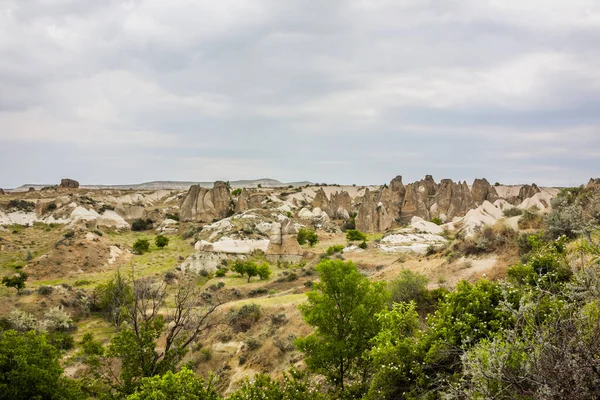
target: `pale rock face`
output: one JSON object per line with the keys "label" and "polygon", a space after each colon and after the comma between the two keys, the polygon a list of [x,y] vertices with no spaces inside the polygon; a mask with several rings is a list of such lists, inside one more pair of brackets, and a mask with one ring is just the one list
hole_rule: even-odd
{"label": "pale rock face", "polygon": [[118,229],[129,229],[130,225],[117,213],[111,210],[106,210],[97,220],[98,226],[114,227]]}
{"label": "pale rock face", "polygon": [[190,188],[181,205],[180,210],[180,219],[183,221],[191,221],[210,222],[216,219],[221,219],[226,217],[231,208],[231,196],[228,188],[225,182],[216,181],[212,189],[203,188],[198,185],[194,185]]}
{"label": "pale rock face", "polygon": [[394,219],[392,217],[387,211],[386,207],[380,202],[375,193],[372,193],[367,189],[359,208],[356,220],[356,228],[361,231],[366,232],[381,232],[390,228]]}
{"label": "pale rock face", "polygon": [[[593,189],[600,188],[600,178],[591,178],[586,187],[588,189]],[[0,190],[1,192],[1,188]]]}
{"label": "pale rock face", "polygon": [[244,188],[236,201],[235,211],[236,213],[243,212],[250,209],[254,209],[261,208],[263,201],[267,199],[267,195],[255,189]]}
{"label": "pale rock face", "polygon": [[140,219],[144,219],[147,217],[147,213],[145,207],[137,205],[116,204],[115,209],[116,213],[120,215],[123,219],[128,220]]}
{"label": "pale rock face", "polygon": [[178,268],[179,270],[184,271],[188,271],[196,273],[200,273],[202,271],[206,271],[210,273],[214,273],[218,268],[221,264],[222,261],[228,258],[227,254],[223,253],[199,252],[188,257]]}
{"label": "pale rock face", "polygon": [[384,237],[378,245],[379,249],[386,252],[408,252],[425,253],[429,246],[439,247],[447,243],[447,240],[437,234],[423,233],[419,233],[401,232],[403,233],[392,234]]}
{"label": "pale rock face", "polygon": [[178,231],[178,221],[171,219],[164,219],[166,220],[162,221],[156,231],[160,233],[177,233]]}
{"label": "pale rock face", "polygon": [[82,220],[93,221],[97,220],[100,216],[96,211],[92,210],[88,210],[85,208],[81,206],[77,206],[72,212],[70,216],[71,220],[73,221]]}
{"label": "pale rock face", "polygon": [[271,232],[270,233],[270,243],[266,254],[279,255],[302,254],[302,251],[297,241],[297,236],[298,230],[295,224],[289,218],[285,218],[281,223],[273,223]]}
{"label": "pale rock face", "polygon": [[203,241],[196,243],[196,249],[200,251],[220,253],[231,254],[250,254],[256,250],[260,250],[266,253],[268,249],[270,241],[268,239],[260,240],[238,240],[225,237],[214,243]]}
{"label": "pale rock face", "polygon": [[256,225],[256,230],[264,234],[266,234],[270,233],[273,228],[273,224],[266,222],[262,222]]}
{"label": "pale rock face", "polygon": [[312,212],[306,208],[303,208],[299,211],[298,216],[299,218],[304,219],[310,219],[314,216]]}
{"label": "pale rock face", "polygon": [[444,229],[436,224],[425,220],[419,217],[415,216],[411,220],[410,226],[416,229],[421,232],[424,232],[432,234],[439,234],[443,233]]}

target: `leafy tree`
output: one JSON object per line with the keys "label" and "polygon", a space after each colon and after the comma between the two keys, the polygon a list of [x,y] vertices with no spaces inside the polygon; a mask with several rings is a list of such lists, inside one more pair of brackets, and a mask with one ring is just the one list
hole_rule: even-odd
{"label": "leafy tree", "polygon": [[312,247],[318,243],[319,241],[318,236],[313,229],[301,228],[298,233],[297,236],[297,240],[300,245],[303,245],[307,243]]}
{"label": "leafy tree", "polygon": [[259,374],[254,377],[252,381],[245,380],[241,388],[228,397],[228,400],[325,400],[325,396],[319,392],[318,388],[313,387],[307,380],[307,375],[292,369],[289,373],[284,373],[282,381],[277,381],[264,374]]}
{"label": "leafy tree", "polygon": [[252,277],[259,275],[259,267],[253,261],[236,260],[231,268],[231,270],[242,275],[248,275],[248,283]]}
{"label": "leafy tree", "polygon": [[150,244],[148,240],[146,239],[138,239],[133,245],[133,249],[135,253],[139,254],[143,254],[145,252],[149,250]]}
{"label": "leafy tree", "polygon": [[82,397],[74,381],[70,381],[63,376],[63,371],[59,363],[60,352],[47,342],[45,334],[40,334],[33,331],[22,333],[12,330],[0,332],[0,399],[11,399],[15,400],[26,399],[77,399]]}
{"label": "leafy tree", "polygon": [[105,284],[97,286],[94,291],[94,296],[96,303],[96,308],[104,313],[106,319],[111,323],[119,330],[124,321],[127,319],[127,314],[130,307],[133,302],[133,289],[129,282],[128,283],[118,270],[112,280]]}
{"label": "leafy tree", "polygon": [[310,370],[323,374],[342,391],[345,389],[346,381],[360,376],[364,384],[369,366],[363,355],[371,348],[370,340],[379,332],[379,323],[375,315],[383,310],[388,300],[388,294],[383,283],[372,283],[359,273],[355,264],[338,260],[324,260],[315,267],[321,282],[314,283],[314,290],[308,293],[308,301],[299,307],[305,321],[316,328],[313,334],[297,340],[295,345],[306,354],[306,362]]}
{"label": "leafy tree", "polygon": [[6,287],[11,288],[15,288],[18,293],[21,289],[25,288],[25,281],[27,280],[28,276],[25,272],[20,272],[15,275],[10,277],[7,276],[3,277],[2,282]]}
{"label": "leafy tree", "polygon": [[269,278],[271,275],[271,270],[268,264],[264,263],[257,267],[257,273],[261,280],[265,280]]}
{"label": "leafy tree", "polygon": [[367,236],[363,233],[357,230],[353,230],[351,229],[346,231],[346,239],[349,241],[359,241],[364,242],[367,240]]}
{"label": "leafy tree", "polygon": [[145,219],[137,219],[132,222],[131,227],[132,231],[143,231],[147,230],[152,229],[153,225],[153,221],[149,219],[143,220]]}
{"label": "leafy tree", "polygon": [[219,395],[212,386],[212,381],[206,382],[201,378],[197,377],[194,372],[184,367],[181,371],[174,373],[170,371],[161,376],[150,377],[142,379],[140,387],[137,392],[127,397],[127,400],[220,400]]}
{"label": "leafy tree", "polygon": [[155,243],[158,248],[163,248],[167,246],[168,246],[169,242],[169,238],[168,238],[163,235],[157,235],[155,239]]}

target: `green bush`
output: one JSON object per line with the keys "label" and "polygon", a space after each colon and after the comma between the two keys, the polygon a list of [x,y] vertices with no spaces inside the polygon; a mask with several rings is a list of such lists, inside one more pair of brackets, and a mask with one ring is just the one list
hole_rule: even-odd
{"label": "green bush", "polygon": [[358,246],[359,248],[364,250],[368,248],[368,245],[366,241],[361,242]]}
{"label": "green bush", "polygon": [[167,213],[165,216],[166,219],[170,219],[172,220],[179,221],[180,219],[179,215],[177,214]]}
{"label": "green bush", "polygon": [[139,239],[134,243],[133,247],[134,253],[138,254],[142,254],[147,251],[149,250],[150,244],[148,240],[146,239]]}
{"label": "green bush", "polygon": [[11,209],[20,211],[29,212],[33,211],[35,208],[35,203],[23,200],[10,200],[8,204],[8,208]]}
{"label": "green bush", "polygon": [[158,248],[163,248],[169,245],[169,238],[166,237],[162,235],[158,235],[155,239],[155,243]]}
{"label": "green bush", "polygon": [[232,191],[231,190],[231,195],[236,197],[240,195],[242,193],[242,189],[241,188],[237,188]]}
{"label": "green bush", "polygon": [[49,203],[46,207],[46,211],[49,212],[53,211],[57,209],[57,205],[53,202],[51,203]]}
{"label": "green bush", "polygon": [[439,217],[435,217],[430,220],[430,222],[431,222],[437,225],[442,225],[443,223],[443,222]]}
{"label": "green bush", "polygon": [[530,210],[525,210],[522,215],[518,222],[519,229],[541,229],[544,220],[537,212]]}
{"label": "green bush", "polygon": [[523,214],[523,210],[516,207],[510,207],[512,208],[508,208],[503,211],[503,215],[508,218],[517,216],[521,216]]}
{"label": "green bush", "polygon": [[219,278],[225,277],[228,270],[229,269],[223,268],[219,268],[215,273],[215,277],[221,277]]}
{"label": "green bush", "polygon": [[357,230],[347,230],[346,235],[346,239],[349,241],[360,241],[364,242],[367,240],[367,236],[363,233]]}
{"label": "green bush", "polygon": [[269,278],[270,277],[272,272],[268,264],[266,263],[262,263],[264,264],[259,265],[257,269],[257,273],[261,280],[265,280]]}
{"label": "green bush", "polygon": [[326,253],[329,257],[330,256],[336,253],[340,253],[344,250],[345,246],[343,245],[334,245],[327,248]]}
{"label": "green bush", "polygon": [[307,243],[312,247],[319,242],[318,236],[313,229],[301,228],[298,233],[297,238],[298,244],[303,245]]}
{"label": "green bush", "polygon": [[52,286],[47,286],[43,285],[39,287],[37,291],[39,295],[48,296],[52,294],[54,289]]}
{"label": "green bush", "polygon": [[228,320],[230,325],[234,332],[238,333],[248,331],[253,325],[256,322],[260,319],[261,313],[261,309],[259,305],[253,303],[244,305],[239,309],[230,311]]}
{"label": "green bush", "polygon": [[149,219],[137,219],[132,222],[131,226],[131,230],[134,231],[144,231],[152,229],[153,225],[153,221]]}

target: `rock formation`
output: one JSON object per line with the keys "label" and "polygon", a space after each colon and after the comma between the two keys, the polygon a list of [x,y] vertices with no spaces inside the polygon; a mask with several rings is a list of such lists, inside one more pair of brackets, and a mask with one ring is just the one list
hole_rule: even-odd
{"label": "rock formation", "polygon": [[327,213],[328,215],[332,216],[333,212],[330,208],[329,200],[323,188],[321,187],[316,193],[314,198],[311,204],[313,208],[319,208],[323,211]]}
{"label": "rock formation", "polygon": [[62,179],[60,184],[60,188],[71,188],[71,189],[75,188],[79,188],[80,185],[78,181],[70,179]]}
{"label": "rock formation", "polygon": [[292,220],[286,218],[279,222],[273,223],[270,234],[270,242],[267,254],[277,255],[302,254],[302,251],[297,240],[297,234],[298,232]]}
{"label": "rock formation", "polygon": [[0,195],[5,195],[5,193],[3,189],[1,187],[0,189]]}
{"label": "rock formation", "polygon": [[470,210],[476,207],[476,203],[466,182],[456,183],[449,179],[443,179],[440,183],[434,198],[434,203],[430,208],[429,218],[438,217],[445,221],[450,220],[456,216],[461,216],[465,214]]}
{"label": "rock formation", "polygon": [[487,200],[491,203],[495,202],[499,197],[495,188],[484,178],[480,179],[475,179],[472,186],[471,191],[474,201],[479,205],[483,204],[483,202]]}
{"label": "rock formation", "polygon": [[217,181],[212,189],[203,188],[198,185],[192,185],[184,198],[180,208],[180,221],[188,221],[211,222],[216,219],[226,218],[231,209],[231,197],[229,189],[224,181]]}
{"label": "rock formation", "polygon": [[[588,189],[595,189],[600,188],[600,178],[591,178],[586,187]],[[1,190],[0,188],[0,192],[1,194]]]}
{"label": "rock formation", "polygon": [[406,220],[410,220],[414,216],[418,216],[425,219],[430,219],[430,210],[435,202],[435,196],[438,190],[438,186],[431,175],[426,175],[425,179],[408,185],[406,187],[406,194],[404,203],[401,212],[401,217]]}
{"label": "rock formation", "polygon": [[534,196],[536,194],[541,192],[541,191],[538,186],[534,183],[531,185],[526,185],[522,186],[519,192],[519,197],[521,201]]}
{"label": "rock formation", "polygon": [[243,212],[250,209],[262,208],[262,203],[267,197],[267,195],[254,189],[250,189],[244,188],[241,193],[237,199],[235,207],[235,212]]}
{"label": "rock formation", "polygon": [[322,187],[316,193],[314,198],[311,204],[314,209],[320,209],[330,217],[336,219],[349,219],[353,211],[352,200],[347,191],[336,192],[332,193],[330,200],[327,196]]}
{"label": "rock formation", "polygon": [[387,208],[380,200],[381,192],[377,193],[372,193],[367,189],[360,205],[356,219],[356,228],[361,231],[368,232],[381,232],[390,228],[394,220],[393,216],[389,214]]}

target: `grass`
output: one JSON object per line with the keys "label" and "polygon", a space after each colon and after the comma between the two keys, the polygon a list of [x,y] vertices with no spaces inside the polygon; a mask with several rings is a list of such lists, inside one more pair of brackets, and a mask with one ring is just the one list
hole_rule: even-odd
{"label": "grass", "polygon": [[236,307],[244,305],[253,303],[259,305],[263,307],[272,307],[284,305],[296,305],[300,304],[305,301],[307,295],[303,294],[286,294],[288,295],[275,296],[256,298],[245,299],[234,302],[228,303],[226,307]]}

